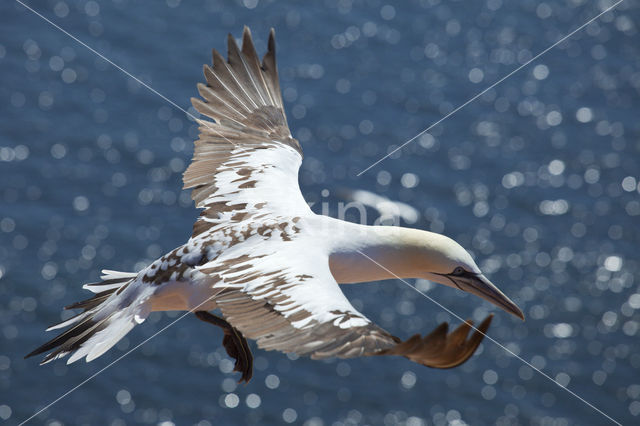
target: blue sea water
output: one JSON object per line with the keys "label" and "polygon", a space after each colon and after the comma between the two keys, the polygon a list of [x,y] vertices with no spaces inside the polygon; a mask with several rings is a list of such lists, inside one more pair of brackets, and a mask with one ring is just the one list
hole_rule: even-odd
{"label": "blue sea water", "polygon": [[[336,0],[297,2],[245,0],[241,2],[168,0],[161,2],[59,0],[27,2],[38,12],[162,94],[153,93],[97,55],[16,2],[6,0],[0,6],[0,420],[16,425],[53,401],[61,399],[31,421],[36,424],[177,424],[433,425],[490,424],[607,424],[610,420],[561,387],[566,387],[623,425],[637,423],[640,412],[640,120],[640,13],[637,2],[625,1],[365,173],[361,171],[613,4],[609,1],[420,1]],[[488,340],[470,361],[454,370],[434,370],[397,358],[314,361],[255,349],[255,375],[249,385],[237,385],[218,330],[189,316],[177,322],[122,359],[122,355],[173,322],[178,314],[154,314],[98,361],[68,365],[60,361],[42,367],[22,356],[51,336],[43,330],[61,319],[61,307],[87,295],[80,284],[97,280],[101,269],[136,270],[188,239],[197,212],[181,186],[181,175],[190,160],[197,126],[170,101],[187,110],[212,48],[225,51],[227,32],[239,38],[244,24],[251,27],[259,51],[265,51],[269,27],[276,28],[280,74],[290,126],[306,152],[300,178],[303,193],[318,213],[323,205],[335,216],[345,190],[363,189],[413,206],[419,214],[409,226],[445,233],[473,252],[482,270],[522,307],[528,319],[524,323],[498,310],[488,335],[559,383],[553,382]],[[399,337],[428,332],[441,321],[459,322],[448,313],[401,282],[389,281],[344,288],[356,307]],[[495,308],[475,297],[418,280],[418,288],[459,315],[479,320]],[[376,220],[376,210],[367,210],[369,224]]]}

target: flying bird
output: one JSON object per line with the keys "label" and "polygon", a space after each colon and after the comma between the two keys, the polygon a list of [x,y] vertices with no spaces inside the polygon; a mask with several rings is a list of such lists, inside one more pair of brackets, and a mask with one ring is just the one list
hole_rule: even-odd
{"label": "flying bird", "polygon": [[[484,276],[468,252],[452,239],[436,233],[393,226],[366,226],[312,213],[300,191],[297,174],[303,158],[302,148],[288,128],[278,79],[274,30],[270,31],[267,54],[259,61],[249,29],[245,27],[241,49],[229,34],[227,59],[214,49],[212,66],[204,65],[205,84],[197,84],[201,99],[191,99],[194,107],[205,119],[197,119],[200,131],[192,161],[183,176],[184,189],[190,189],[197,208],[202,209],[189,240],[135,274],[104,270],[100,282],[83,285],[96,295],[66,307],[83,311],[47,330],[67,329],[26,356],[46,353],[42,364],[70,355],[67,364],[85,358],[87,362],[99,357],[154,311],[191,311],[200,319],[224,329],[223,345],[241,374],[240,381],[250,381],[253,358],[246,338],[255,340],[259,348],[298,354],[314,358],[398,355],[432,368],[452,368],[471,358],[488,329],[492,316],[488,316],[469,337],[472,322],[466,321],[449,334],[446,322],[424,337],[415,335],[404,342],[372,322],[349,302],[338,285],[398,278],[422,278],[477,295],[524,320],[521,310]],[[209,313],[218,309],[220,316]]]}

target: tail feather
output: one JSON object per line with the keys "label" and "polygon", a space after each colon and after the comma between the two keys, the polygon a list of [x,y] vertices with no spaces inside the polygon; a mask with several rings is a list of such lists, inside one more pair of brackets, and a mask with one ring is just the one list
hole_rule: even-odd
{"label": "tail feather", "polygon": [[67,310],[82,308],[86,312],[101,304],[113,294],[119,287],[99,292],[90,298],[82,301],[76,302],[63,308]]}
{"label": "tail feather", "polygon": [[46,331],[50,331],[59,329],[64,328],[72,324],[76,323],[85,318],[87,317],[86,312],[82,312],[60,323],[56,324],[53,325],[47,328]]}
{"label": "tail feather", "polygon": [[93,297],[64,307],[65,310],[81,308],[85,310],[84,311],[58,324],[51,326],[45,330],[49,331],[63,328],[78,322],[87,317],[86,313],[99,305],[108,299],[113,292],[117,290],[122,290],[131,280],[137,276],[135,273],[125,273],[116,271],[104,270],[102,276],[106,280],[96,283],[86,284],[82,287],[96,293]]}
{"label": "tail feather", "polygon": [[113,346],[137,324],[126,317],[117,313],[108,318],[108,327],[100,327],[86,336],[85,340],[77,345],[77,349],[67,362],[69,364],[86,356],[87,362],[91,361],[104,353]]}
{"label": "tail feather", "polygon": [[143,322],[150,312],[150,305],[146,302],[154,290],[148,287],[132,285],[137,274],[104,270],[103,282],[86,285],[85,287],[96,293],[93,297],[67,306],[65,309],[84,309],[79,314],[47,329],[52,330],[72,326],[65,331],[28,354],[25,358],[51,351],[43,360],[41,365],[60,358],[74,352],[66,363],[71,363],[86,356],[87,362],[100,356],[114,345],[137,324]]}
{"label": "tail feather", "polygon": [[89,311],[106,301],[118,288],[114,288],[97,294],[89,299],[83,300],[64,307],[65,310],[77,309],[81,307],[84,311],[60,323],[50,326],[45,330],[48,331],[64,328],[70,325],[78,322],[86,318]]}
{"label": "tail feather", "polygon": [[74,349],[74,345],[80,341],[83,336],[95,329],[95,327],[101,325],[89,316],[78,324],[67,330],[39,347],[27,355],[26,357],[32,356],[46,352],[55,349],[55,350],[46,356],[42,362],[44,364],[54,359],[62,357]]}
{"label": "tail feather", "polygon": [[108,270],[102,270],[103,275],[101,277],[102,281],[94,283],[89,283],[84,285],[83,288],[91,291],[95,293],[99,293],[108,290],[113,289],[117,289],[121,287],[127,282],[128,282],[138,275],[135,273],[130,273]]}
{"label": "tail feather", "polygon": [[[148,311],[143,318],[137,315],[133,317],[133,322],[129,315],[124,316],[124,315],[112,320],[109,330],[105,330],[101,333],[97,333],[87,342],[86,349],[87,354],[86,359],[89,362],[105,353],[119,341],[136,325],[144,321],[144,318],[148,315]],[[96,342],[92,345],[92,340]]]}

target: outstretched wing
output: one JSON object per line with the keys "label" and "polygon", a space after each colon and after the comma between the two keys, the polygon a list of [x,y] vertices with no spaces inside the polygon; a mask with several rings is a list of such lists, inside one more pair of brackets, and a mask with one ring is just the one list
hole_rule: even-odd
{"label": "outstretched wing", "polygon": [[[327,255],[311,245],[290,241],[285,243],[257,246],[250,254],[224,253],[214,261],[199,268],[203,272],[215,277],[221,290],[216,297],[216,304],[228,322],[243,333],[245,337],[255,339],[260,348],[307,355],[315,358],[336,357],[354,357],[391,347],[395,344],[394,337],[374,324],[352,306],[339,288],[329,269]],[[305,255],[300,256],[303,247]]]}
{"label": "outstretched wing", "polygon": [[404,342],[376,325],[353,307],[342,292],[330,271],[326,254],[309,244],[304,244],[304,256],[299,256],[300,248],[296,242],[290,242],[276,251],[260,248],[250,255],[238,255],[223,256],[212,263],[203,265],[199,270],[216,277],[222,289],[216,297],[216,303],[229,323],[242,332],[244,336],[256,340],[260,348],[311,356],[315,359],[331,357],[348,358],[375,355],[400,355],[427,366],[438,368],[449,368],[463,363],[473,354],[482,340],[491,319],[485,320],[478,331],[467,341],[467,335],[471,327],[469,322],[463,324],[453,332],[447,335],[447,324],[443,323],[432,333],[424,339],[417,335]]}
{"label": "outstretched wing", "polygon": [[198,89],[203,99],[191,99],[197,111],[216,122],[198,120],[200,135],[196,142],[193,159],[183,176],[184,189],[192,189],[192,197],[197,207],[205,209],[194,227],[194,235],[210,227],[212,223],[240,221],[257,212],[294,214],[307,213],[309,209],[303,198],[298,185],[298,172],[302,159],[302,150],[297,140],[292,137],[288,127],[279,86],[276,64],[274,30],[270,33],[267,52],[262,61],[258,59],[249,29],[245,27],[242,46],[240,50],[230,34],[228,40],[228,60],[224,59],[217,51],[213,50],[213,68],[205,64],[204,71],[207,85],[199,84]]}

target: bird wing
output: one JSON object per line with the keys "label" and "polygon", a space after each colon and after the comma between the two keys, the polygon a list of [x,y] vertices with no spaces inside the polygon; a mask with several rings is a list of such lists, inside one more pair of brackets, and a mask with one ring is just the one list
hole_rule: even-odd
{"label": "bird wing", "polygon": [[244,336],[256,340],[260,348],[311,356],[315,359],[333,357],[348,358],[373,355],[399,355],[424,365],[437,368],[449,368],[463,363],[474,353],[480,343],[489,324],[486,320],[480,328],[481,333],[476,332],[467,340],[471,322],[464,323],[452,333],[447,334],[447,324],[443,323],[425,339],[417,335],[404,342],[373,323],[350,304],[330,272],[328,258],[321,248],[315,247],[307,241],[303,245],[294,240],[280,243],[278,248],[268,243],[255,247],[250,256],[234,250],[199,268],[202,272],[212,275],[219,284],[216,303],[229,323],[242,332]]}
{"label": "bird wing", "polygon": [[218,283],[215,301],[226,320],[248,338],[255,339],[259,347],[268,350],[276,350],[310,356],[314,358],[339,357],[353,357],[392,347],[395,343],[393,336],[377,326],[354,308],[344,295],[330,272],[327,255],[322,253],[322,248],[298,241],[290,241],[256,244],[249,255],[243,250],[232,250],[224,253],[215,260],[200,267],[200,271],[215,277]]}
{"label": "bird wing", "polygon": [[309,208],[302,196],[298,183],[298,172],[302,159],[302,150],[297,140],[292,137],[287,122],[280,91],[276,64],[274,30],[270,33],[267,52],[260,63],[249,30],[245,26],[241,50],[230,34],[228,40],[228,60],[224,59],[217,51],[213,49],[213,67],[204,65],[206,84],[199,84],[198,89],[203,99],[192,98],[193,105],[199,113],[216,121],[198,120],[200,133],[199,138],[195,143],[193,159],[183,176],[184,189],[192,189],[192,197],[197,207],[205,209],[194,226],[194,235],[210,228],[213,223],[228,223],[241,221],[256,213],[285,213],[290,215],[309,213]]}
{"label": "bird wing", "polygon": [[[448,333],[448,323],[443,322],[424,338],[417,334],[403,342],[397,344],[391,348],[380,351],[372,355],[396,355],[403,356],[415,362],[429,367],[443,369],[453,368],[467,361],[474,353],[486,334],[494,315],[489,314],[477,328],[473,326],[473,322],[469,320],[465,321],[452,332]],[[473,327],[475,331],[468,339],[468,333]]]}

